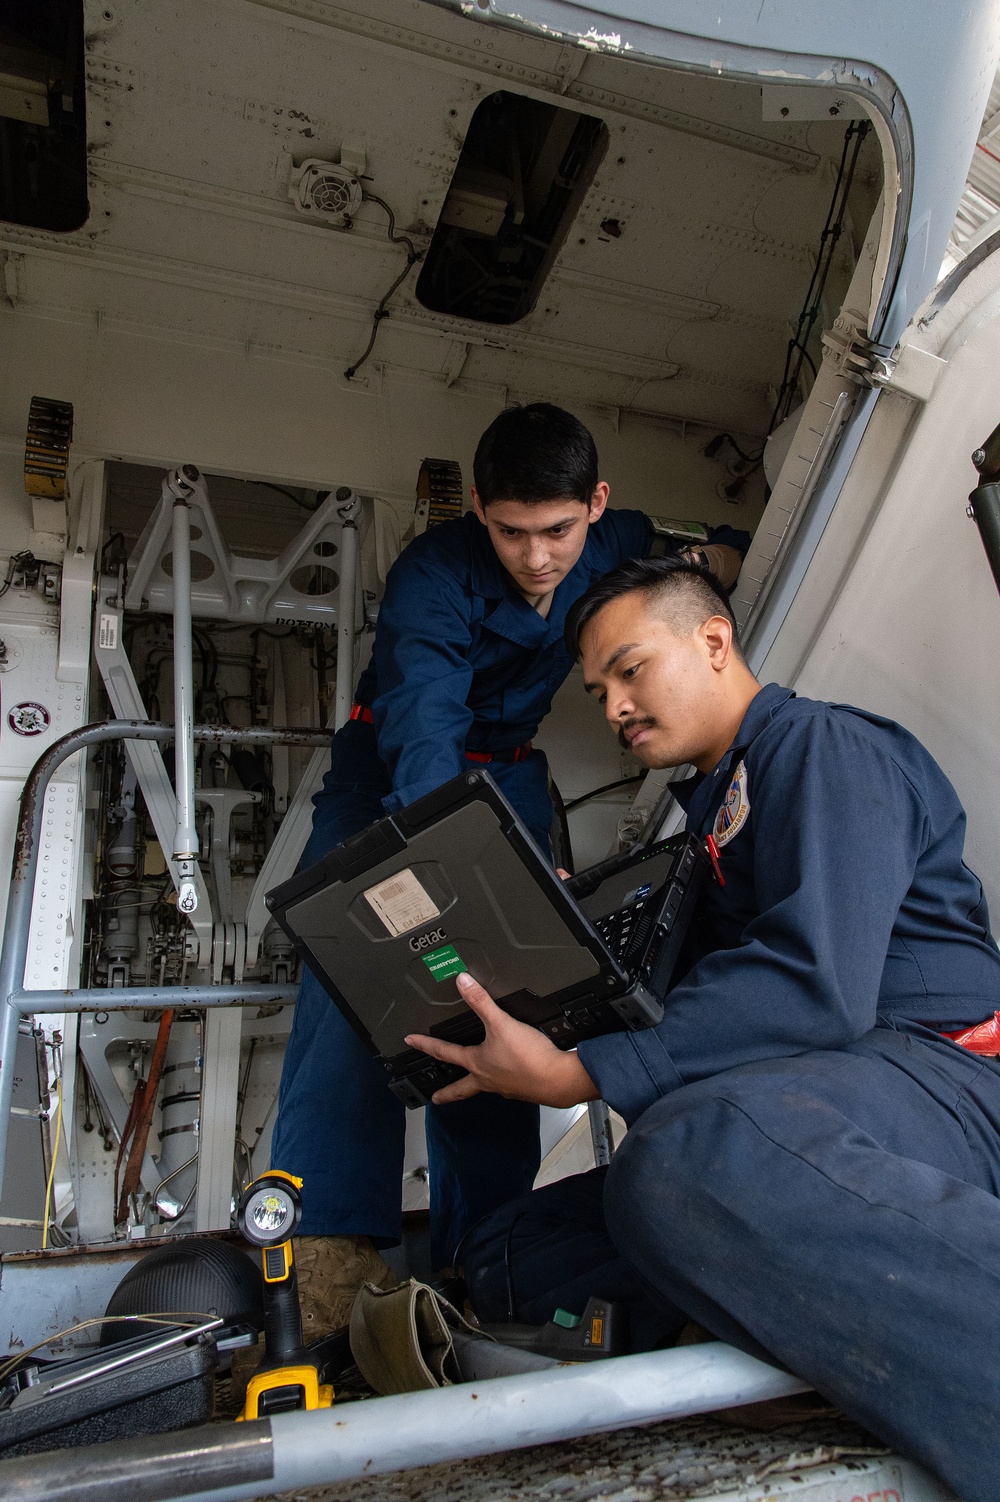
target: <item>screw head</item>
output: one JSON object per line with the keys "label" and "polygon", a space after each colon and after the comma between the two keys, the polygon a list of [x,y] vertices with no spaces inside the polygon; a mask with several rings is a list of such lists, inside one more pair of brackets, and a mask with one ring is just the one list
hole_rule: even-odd
{"label": "screw head", "polygon": [[977,469],[985,462],[986,454],[984,448],[977,448],[971,455],[972,462]]}

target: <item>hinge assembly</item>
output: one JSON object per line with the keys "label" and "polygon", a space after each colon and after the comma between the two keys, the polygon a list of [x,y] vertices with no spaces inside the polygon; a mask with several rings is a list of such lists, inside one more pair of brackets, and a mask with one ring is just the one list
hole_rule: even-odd
{"label": "hinge assembly", "polygon": [[904,343],[891,352],[878,344],[851,318],[840,316],[822,337],[828,359],[846,379],[868,388],[884,388],[921,402],[929,400],[947,361],[917,345]]}
{"label": "hinge assembly", "polygon": [[822,342],[835,368],[848,379],[858,384],[871,387],[886,384],[894,374],[896,362],[890,353],[878,346],[854,320],[840,315],[831,328],[822,334]]}

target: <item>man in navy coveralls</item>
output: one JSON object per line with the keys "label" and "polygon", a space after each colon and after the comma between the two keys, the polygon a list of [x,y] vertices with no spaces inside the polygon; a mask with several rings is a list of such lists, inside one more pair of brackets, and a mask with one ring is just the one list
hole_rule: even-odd
{"label": "man in navy coveralls", "polygon": [[[503,412],[481,438],[474,462],[473,512],[429,530],[409,545],[389,573],[370,665],[360,680],[352,719],[333,739],[331,766],[319,795],[303,865],[312,864],[363,827],[425,795],[476,762],[483,762],[546,854],[552,817],[546,757],[529,744],[573,662],[562,640],[567,610],[592,582],[626,558],[649,554],[654,534],[648,517],[640,511],[606,510],[609,487],[599,480],[594,439],[576,417],[546,403]],[[285,1056],[271,1164],[303,1178],[303,1214],[296,1256],[307,1339],[345,1322],[361,1281],[384,1282],[389,1272],[373,1248],[399,1242],[405,1107],[388,1091],[385,1075],[315,979],[304,972]],[[540,1159],[537,1106],[490,1097],[426,1111],[434,1266],[448,1266],[466,1225],[531,1187]],[[749,536],[722,527],[712,532],[705,559],[728,587],[735,580]]]}
{"label": "man in navy coveralls", "polygon": [[693,765],[697,774],[676,787],[691,831],[716,838],[723,882],[705,890],[690,948],[655,1029],[602,1036],[561,1054],[543,1034],[504,1015],[468,976],[458,986],[488,1028],[483,1045],[465,1049],[422,1037],[407,1041],[470,1072],[435,1098],[453,1102],[481,1092],[562,1106],[602,1096],[624,1115],[630,1129],[610,1168],[570,1178],[512,1202],[473,1229],[460,1252],[478,1316],[544,1322],[558,1306],[580,1313],[590,1293],[628,1305],[634,1350],[670,1343],[689,1318],[742,1350],[781,1362],[882,1439],[937,1472],[965,1502],[995,1502],[1000,1495],[1000,1065],[999,1061],[1000,962],[980,881],[962,862],[966,818],[952,786],[927,751],[902,727],[865,711],[802,699],[774,684],[762,688],[742,660],[726,598],[697,568],[668,559],[627,563],[593,588],[571,612],[566,634],[613,729],[649,767]]}

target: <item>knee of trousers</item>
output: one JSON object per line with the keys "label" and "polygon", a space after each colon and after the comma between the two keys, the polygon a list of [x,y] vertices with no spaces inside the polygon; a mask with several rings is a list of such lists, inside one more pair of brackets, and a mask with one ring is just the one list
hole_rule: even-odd
{"label": "knee of trousers", "polygon": [[681,1274],[721,1259],[730,1270],[736,1250],[759,1231],[761,1189],[758,1128],[729,1101],[696,1085],[674,1092],[651,1107],[630,1130],[611,1162],[605,1192],[605,1215],[609,1231],[621,1254],[636,1266]]}

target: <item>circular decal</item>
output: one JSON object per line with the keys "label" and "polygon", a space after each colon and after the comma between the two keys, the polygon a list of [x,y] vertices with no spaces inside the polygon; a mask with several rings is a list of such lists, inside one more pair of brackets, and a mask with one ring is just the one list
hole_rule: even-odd
{"label": "circular decal", "polygon": [[713,830],[714,837],[719,847],[723,847],[739,833],[750,814],[750,803],[748,793],[746,763],[741,760],[737,767],[723,804],[718,811]]}
{"label": "circular decal", "polygon": [[50,726],[50,714],[44,705],[33,702],[24,702],[14,706],[9,712],[7,717],[9,726],[15,733],[25,736],[34,736],[42,733]]}

